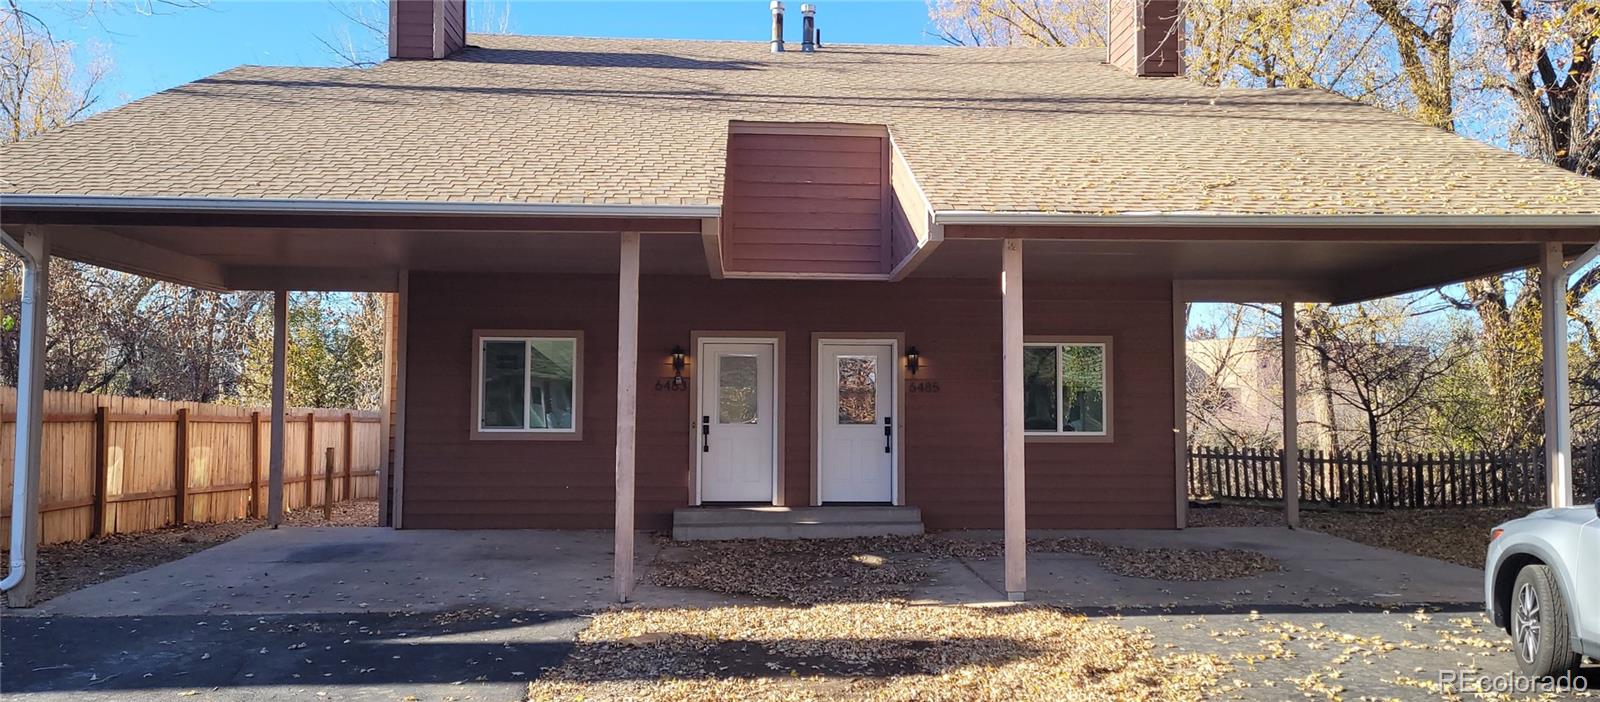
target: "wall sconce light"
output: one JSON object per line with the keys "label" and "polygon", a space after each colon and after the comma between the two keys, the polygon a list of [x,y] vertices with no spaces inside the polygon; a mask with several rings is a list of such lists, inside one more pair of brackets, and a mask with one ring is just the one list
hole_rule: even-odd
{"label": "wall sconce light", "polygon": [[674,377],[672,381],[674,386],[681,386],[684,382],[682,374],[686,364],[686,353],[681,346],[675,345],[671,351],[671,362],[674,373]]}
{"label": "wall sconce light", "polygon": [[916,346],[912,346],[907,349],[906,356],[906,365],[907,369],[912,375],[916,375],[920,367],[920,356]]}

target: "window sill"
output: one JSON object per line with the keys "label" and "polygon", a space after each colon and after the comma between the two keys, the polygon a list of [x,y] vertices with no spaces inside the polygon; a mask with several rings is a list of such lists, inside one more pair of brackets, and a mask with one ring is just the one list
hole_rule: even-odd
{"label": "window sill", "polygon": [[1113,436],[1109,434],[1093,434],[1077,435],[1065,433],[1061,434],[1024,434],[1024,443],[1059,444],[1100,444],[1113,443]]}
{"label": "window sill", "polygon": [[474,429],[469,432],[469,440],[474,441],[559,441],[563,442],[576,441],[582,441],[582,431],[560,432],[505,431],[483,431]]}

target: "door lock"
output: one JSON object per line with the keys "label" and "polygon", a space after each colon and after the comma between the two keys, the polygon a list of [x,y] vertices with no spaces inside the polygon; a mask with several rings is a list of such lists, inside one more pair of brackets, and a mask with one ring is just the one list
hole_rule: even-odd
{"label": "door lock", "polygon": [[892,417],[886,416],[884,420],[885,453],[892,453],[893,437]]}
{"label": "door lock", "polygon": [[702,416],[701,428],[702,446],[702,452],[709,452],[709,446],[710,420],[709,416]]}

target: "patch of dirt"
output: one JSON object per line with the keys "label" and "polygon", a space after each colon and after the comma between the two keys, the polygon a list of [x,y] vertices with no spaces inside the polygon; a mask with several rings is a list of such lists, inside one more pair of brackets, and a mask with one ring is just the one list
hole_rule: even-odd
{"label": "patch of dirt", "polygon": [[601,612],[579,636],[577,647],[564,663],[529,686],[530,700],[973,700],[1198,700],[1229,670],[1219,657],[1194,654],[1157,657],[1148,636],[1046,607],[977,608],[879,603],[821,605],[806,608],[739,606],[708,609],[630,609]]}
{"label": "patch of dirt", "polygon": [[[707,542],[673,542],[663,539],[661,554],[646,575],[654,585],[695,589],[805,604],[875,601],[903,596],[928,577],[931,560],[954,558],[985,560],[1003,556],[1001,543],[936,535],[814,540],[750,540]],[[1229,549],[1139,549],[1113,545],[1086,538],[1030,539],[1028,550],[1043,553],[1077,553],[1096,557],[1107,571],[1123,576],[1176,581],[1228,580],[1281,569],[1278,561],[1257,552]]]}
{"label": "patch of dirt", "polygon": [[41,602],[66,593],[182,558],[197,552],[231,540],[262,527],[262,522],[251,520],[186,525],[130,534],[114,534],[81,541],[39,546],[38,555],[38,589],[36,602]]}
{"label": "patch of dirt", "polygon": [[[1496,507],[1405,510],[1394,510],[1383,512],[1351,512],[1324,510],[1301,510],[1301,522],[1304,527],[1368,545],[1436,559],[1478,569],[1483,568],[1490,530],[1503,522],[1527,515],[1534,507]],[[1275,509],[1249,506],[1211,506],[1189,510],[1190,526],[1282,526],[1281,512]]]}
{"label": "patch of dirt", "polygon": [[358,499],[334,503],[332,522],[325,521],[322,508],[316,507],[292,511],[285,515],[285,526],[330,527],[365,527],[378,525],[378,505],[376,499]]}
{"label": "patch of dirt", "polygon": [[899,537],[815,540],[751,540],[704,542],[664,542],[665,547],[647,576],[652,583],[663,587],[697,589],[728,594],[758,597],[801,604],[874,600],[901,596],[928,577],[927,560],[911,539]]}
{"label": "patch of dirt", "polygon": [[[127,534],[113,534],[81,541],[44,545],[39,548],[39,586],[36,603],[70,592],[179,559],[233,539],[265,526],[265,520],[246,519],[217,523],[200,523]],[[284,524],[289,527],[360,526],[377,526],[377,500],[366,499],[336,503],[332,522],[324,521],[321,508],[290,511],[285,516]],[[0,560],[9,557],[8,551],[0,550]]]}

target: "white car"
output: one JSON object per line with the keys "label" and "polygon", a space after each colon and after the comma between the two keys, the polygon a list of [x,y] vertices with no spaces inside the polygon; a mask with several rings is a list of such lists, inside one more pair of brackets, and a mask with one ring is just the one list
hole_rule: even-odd
{"label": "white car", "polygon": [[1600,660],[1600,500],[1591,506],[1540,510],[1492,529],[1485,567],[1485,600],[1487,612],[1495,625],[1505,628],[1511,636],[1519,670],[1530,677],[1555,677],[1580,665],[1582,655]]}

